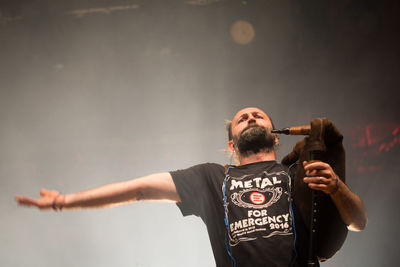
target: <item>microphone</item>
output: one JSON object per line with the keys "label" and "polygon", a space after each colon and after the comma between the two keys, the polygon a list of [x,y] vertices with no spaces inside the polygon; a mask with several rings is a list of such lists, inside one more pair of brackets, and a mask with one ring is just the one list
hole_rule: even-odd
{"label": "microphone", "polygon": [[271,131],[273,133],[289,135],[309,135],[311,131],[311,125],[306,125],[302,126],[296,126],[280,129],[275,129]]}

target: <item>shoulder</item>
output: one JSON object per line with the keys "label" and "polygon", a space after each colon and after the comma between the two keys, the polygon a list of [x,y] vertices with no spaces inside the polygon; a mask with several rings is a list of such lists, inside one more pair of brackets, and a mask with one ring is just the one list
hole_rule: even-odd
{"label": "shoulder", "polygon": [[[182,203],[192,203],[194,199],[201,199],[208,198],[205,196],[212,194],[211,192],[215,192],[214,188],[220,188],[224,175],[224,168],[222,165],[214,163],[203,163],[184,169],[180,169],[170,172],[173,181]],[[198,204],[189,204],[195,206]]]}
{"label": "shoulder", "polygon": [[198,164],[190,167],[188,168],[175,170],[170,172],[172,176],[183,174],[197,174],[214,172],[218,173],[220,172],[224,172],[225,168],[221,165],[216,163],[201,163],[203,164]]}

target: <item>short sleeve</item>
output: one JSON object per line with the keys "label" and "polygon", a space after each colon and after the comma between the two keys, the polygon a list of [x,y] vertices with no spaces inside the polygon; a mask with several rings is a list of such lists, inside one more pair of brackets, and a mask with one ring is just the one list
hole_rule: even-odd
{"label": "short sleeve", "polygon": [[202,207],[204,207],[204,203],[210,198],[210,194],[214,194],[218,187],[218,183],[217,179],[222,176],[223,180],[224,167],[220,165],[212,163],[204,163],[186,169],[173,171],[170,173],[175,184],[176,188],[181,200],[177,205],[184,216],[192,215],[201,216],[202,211]]}

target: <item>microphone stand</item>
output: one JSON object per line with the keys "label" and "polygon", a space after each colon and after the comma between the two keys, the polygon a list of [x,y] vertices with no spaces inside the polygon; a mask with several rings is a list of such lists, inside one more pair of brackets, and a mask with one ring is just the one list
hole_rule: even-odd
{"label": "microphone stand", "polygon": [[[318,266],[318,260],[316,254],[316,248],[317,244],[316,235],[317,235],[316,228],[318,213],[318,196],[319,192],[315,190],[311,190],[311,214],[309,238],[309,245],[308,258],[307,267],[313,267]],[[309,162],[313,162],[320,161],[321,159],[321,151],[315,150],[311,150],[309,154],[310,160]]]}
{"label": "microphone stand", "polygon": [[[315,190],[311,190],[311,216],[309,238],[309,243],[308,258],[307,267],[314,267],[318,266],[318,260],[316,254],[317,241],[316,236],[317,235],[316,228],[317,219],[318,211],[318,192]],[[306,125],[304,126],[298,126],[281,129],[275,129],[271,131],[272,133],[290,135],[309,135],[311,131],[311,125]],[[322,151],[316,150],[310,150],[309,156],[310,162],[321,161],[321,155]]]}

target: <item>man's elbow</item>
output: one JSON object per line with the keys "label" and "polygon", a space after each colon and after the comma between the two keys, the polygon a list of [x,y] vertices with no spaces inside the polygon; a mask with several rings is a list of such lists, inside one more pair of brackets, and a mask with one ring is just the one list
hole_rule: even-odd
{"label": "man's elbow", "polygon": [[359,221],[349,225],[348,228],[350,231],[359,232],[360,232],[365,229],[365,228],[367,224],[367,218],[363,218],[363,219]]}

